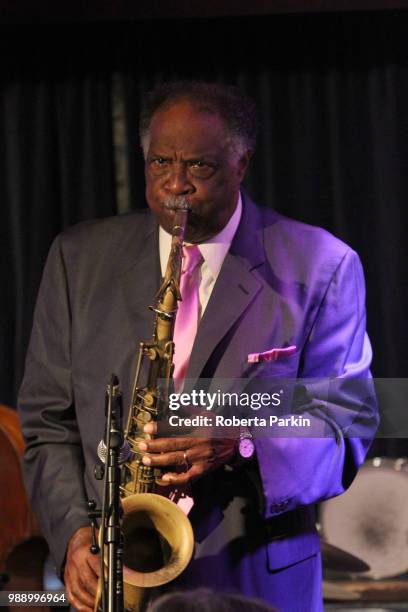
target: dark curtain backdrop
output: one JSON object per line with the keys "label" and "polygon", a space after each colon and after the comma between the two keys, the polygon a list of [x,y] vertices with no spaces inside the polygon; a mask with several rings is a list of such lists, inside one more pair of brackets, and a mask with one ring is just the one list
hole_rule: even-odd
{"label": "dark curtain backdrop", "polygon": [[159,80],[175,78],[209,78],[239,84],[259,102],[261,127],[258,147],[245,187],[255,199],[287,215],[327,228],[359,251],[366,271],[368,326],[375,352],[374,375],[385,377],[404,377],[408,371],[406,310],[408,305],[406,274],[408,213],[408,67],[407,12],[322,14],[223,19],[150,21],[123,24],[51,26],[3,32],[1,46],[8,63],[2,75],[0,177],[2,243],[2,312],[0,358],[1,400],[13,403],[22,372],[22,364],[41,267],[52,237],[63,227],[86,218],[110,214],[115,210],[114,173],[111,125],[111,86],[113,73],[122,81],[126,114],[131,206],[144,206],[143,164],[138,145],[138,109],[145,92]]}
{"label": "dark curtain backdrop", "polygon": [[14,406],[17,391],[23,373],[24,357],[31,326],[32,313],[44,261],[52,239],[66,226],[88,218],[115,214],[115,205],[111,137],[110,80],[104,69],[99,69],[96,61],[88,62],[84,47],[82,64],[79,50],[75,49],[75,32],[52,32],[48,29],[21,28],[7,29],[3,27],[0,32],[0,51],[2,60],[0,114],[0,195],[1,259],[0,390],[0,402]]}

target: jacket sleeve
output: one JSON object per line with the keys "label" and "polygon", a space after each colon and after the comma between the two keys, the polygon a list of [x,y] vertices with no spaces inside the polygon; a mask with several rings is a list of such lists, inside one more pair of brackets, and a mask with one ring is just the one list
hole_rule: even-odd
{"label": "jacket sleeve", "polygon": [[72,534],[80,527],[88,524],[86,497],[83,482],[84,462],[75,411],[75,401],[71,380],[71,366],[70,343],[71,319],[68,281],[61,246],[61,240],[58,236],[52,245],[44,271],[36,306],[32,332],[26,359],[25,373],[19,395],[18,404],[23,433],[26,441],[23,469],[26,487],[43,534],[49,544],[51,553],[59,570],[63,564],[67,545]]}
{"label": "jacket sleeve", "polygon": [[359,259],[355,252],[349,249],[340,262],[322,296],[321,301],[301,354],[299,376],[295,386],[293,412],[309,419],[310,427],[299,435],[299,429],[288,426],[283,437],[279,436],[259,438],[255,442],[265,498],[265,516],[269,517],[304,505],[308,505],[340,494],[350,485],[365,456],[378,424],[378,412],[369,368],[372,356],[371,347],[366,333],[365,296],[364,276]]}

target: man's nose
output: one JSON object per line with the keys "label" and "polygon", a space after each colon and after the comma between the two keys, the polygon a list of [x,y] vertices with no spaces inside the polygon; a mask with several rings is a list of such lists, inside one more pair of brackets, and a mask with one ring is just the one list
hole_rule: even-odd
{"label": "man's nose", "polygon": [[176,195],[180,195],[190,193],[195,189],[191,182],[188,173],[186,165],[182,163],[173,163],[170,174],[166,182],[166,187],[172,194]]}

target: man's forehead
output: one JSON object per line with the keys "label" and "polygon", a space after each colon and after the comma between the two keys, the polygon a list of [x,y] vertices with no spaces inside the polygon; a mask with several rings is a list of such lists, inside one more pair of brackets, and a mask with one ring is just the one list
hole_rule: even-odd
{"label": "man's forehead", "polygon": [[158,108],[152,116],[150,124],[151,128],[156,125],[165,126],[168,124],[173,124],[178,121],[182,124],[187,122],[194,123],[204,123],[222,124],[225,128],[225,122],[220,111],[205,104],[190,100],[184,99],[168,103]]}
{"label": "man's forehead", "polygon": [[170,108],[157,113],[152,117],[150,129],[150,145],[154,146],[173,147],[179,148],[190,147],[194,149],[213,150],[214,146],[218,148],[222,146],[223,136],[225,132],[225,126],[221,117],[216,114],[203,112],[191,107],[187,107],[179,105]]}

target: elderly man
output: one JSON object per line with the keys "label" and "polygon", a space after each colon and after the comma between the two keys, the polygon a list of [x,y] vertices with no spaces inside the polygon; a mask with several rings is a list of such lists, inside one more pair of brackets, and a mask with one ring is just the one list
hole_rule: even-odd
{"label": "elderly man", "polygon": [[[187,199],[190,210],[185,240],[196,247],[195,287],[198,307],[195,338],[174,343],[185,361],[175,363],[178,377],[258,380],[276,377],[367,379],[372,354],[365,331],[364,280],[358,257],[349,247],[322,230],[286,219],[269,209],[256,206],[240,189],[254,148],[256,125],[254,104],[234,88],[212,83],[168,83],[151,93],[141,116],[141,142],[145,158],[146,197],[150,210],[81,224],[58,236],[51,249],[42,280],[20,398],[21,417],[26,439],[25,471],[28,490],[57,565],[62,568],[70,601],[79,611],[92,609],[99,570],[98,557],[91,554],[86,499],[102,495],[93,475],[97,446],[104,429],[103,391],[111,371],[118,373],[125,401],[129,401],[137,341],[151,337],[153,320],[146,306],[152,303],[168,258],[175,203]],[[320,437],[254,437],[255,454],[238,462],[239,444],[220,438],[157,438],[142,445],[146,464],[163,467],[167,484],[192,486],[194,506],[190,513],[196,541],[194,557],[186,571],[177,580],[177,588],[197,586],[256,595],[285,612],[321,610],[321,565],[313,508],[316,502],[339,494],[349,485],[364,457],[376,427],[375,405],[348,391],[346,409],[340,392],[323,405],[316,384],[298,408],[318,429],[320,424],[333,434]],[[344,412],[358,422],[358,436],[344,436]],[[171,466],[185,462],[188,457],[188,470],[178,474]],[[154,424],[146,432],[155,433]]]}

